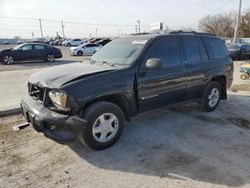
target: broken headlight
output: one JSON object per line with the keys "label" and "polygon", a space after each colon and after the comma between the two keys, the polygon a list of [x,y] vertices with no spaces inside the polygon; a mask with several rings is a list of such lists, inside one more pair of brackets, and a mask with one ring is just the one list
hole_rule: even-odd
{"label": "broken headlight", "polygon": [[67,94],[64,91],[60,90],[53,90],[49,92],[49,97],[54,105],[58,108],[62,110],[69,111],[67,110],[71,110],[67,107],[67,102],[68,98]]}

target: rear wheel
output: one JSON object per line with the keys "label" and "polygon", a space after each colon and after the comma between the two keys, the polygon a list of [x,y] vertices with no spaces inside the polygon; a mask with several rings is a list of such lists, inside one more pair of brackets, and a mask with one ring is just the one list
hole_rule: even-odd
{"label": "rear wheel", "polygon": [[3,62],[4,64],[8,64],[9,65],[14,63],[14,59],[13,56],[8,55],[3,57]]}
{"label": "rear wheel", "polygon": [[82,117],[88,121],[88,125],[86,129],[84,129],[82,134],[80,137],[81,142],[92,149],[97,150],[101,150],[109,147],[113,145],[119,138],[122,133],[124,126],[125,119],[122,110],[116,105],[112,103],[103,101],[104,102],[98,102],[91,105],[85,110],[84,117]]}
{"label": "rear wheel", "polygon": [[55,60],[55,56],[52,54],[48,54],[46,58],[46,61],[49,62],[54,62]]}
{"label": "rear wheel", "polygon": [[208,112],[212,111],[216,109],[220,102],[221,96],[221,85],[217,82],[212,81],[212,82],[209,83],[204,93],[203,100],[203,109]]}

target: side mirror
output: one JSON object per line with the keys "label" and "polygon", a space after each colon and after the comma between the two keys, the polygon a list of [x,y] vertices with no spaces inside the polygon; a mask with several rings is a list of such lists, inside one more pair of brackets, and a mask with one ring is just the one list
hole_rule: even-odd
{"label": "side mirror", "polygon": [[156,58],[150,58],[152,59],[148,59],[145,65],[142,67],[142,71],[144,72],[148,72],[152,70],[161,70],[163,67],[162,61],[160,59]]}

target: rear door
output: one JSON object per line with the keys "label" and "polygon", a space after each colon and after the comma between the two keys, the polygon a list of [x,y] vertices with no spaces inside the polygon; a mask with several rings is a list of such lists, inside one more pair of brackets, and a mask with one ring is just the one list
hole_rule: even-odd
{"label": "rear door", "polygon": [[154,40],[152,44],[146,53],[143,61],[142,66],[144,66],[148,59],[157,58],[161,60],[164,66],[161,70],[146,72],[140,72],[138,76],[138,94],[139,106],[140,112],[163,106],[169,104],[181,101],[184,97],[186,93],[186,77],[183,62],[180,43],[180,38],[176,36],[165,36]]}
{"label": "rear door", "polygon": [[197,98],[202,97],[203,92],[206,82],[206,73],[208,69],[207,65],[208,57],[206,50],[202,42],[198,36],[186,35],[188,36],[182,36],[182,41],[184,52],[184,54],[185,70],[188,76],[187,77],[187,98]]}
{"label": "rear door", "polygon": [[45,59],[47,54],[47,50],[45,45],[39,44],[34,44],[34,53],[35,59]]}

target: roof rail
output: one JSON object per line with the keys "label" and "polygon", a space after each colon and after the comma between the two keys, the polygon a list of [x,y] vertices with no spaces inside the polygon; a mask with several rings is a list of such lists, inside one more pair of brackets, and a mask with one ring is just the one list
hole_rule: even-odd
{"label": "roof rail", "polygon": [[184,33],[191,34],[196,34],[205,35],[216,36],[213,34],[200,32],[192,31],[186,31],[178,30],[176,31],[172,31],[168,33],[171,34],[186,34]]}

